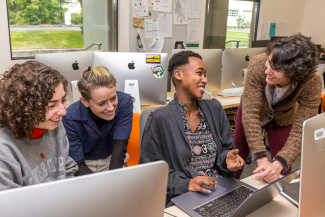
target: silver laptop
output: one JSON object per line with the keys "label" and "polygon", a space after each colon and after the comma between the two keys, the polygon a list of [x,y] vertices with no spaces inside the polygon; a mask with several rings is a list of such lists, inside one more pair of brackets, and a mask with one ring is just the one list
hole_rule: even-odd
{"label": "silver laptop", "polygon": [[0,193],[0,204],[1,216],[32,217],[91,217],[89,216],[104,217],[110,216],[119,217],[127,217],[125,216],[140,217],[146,216],[155,217],[162,217],[164,214],[166,195],[168,172],[168,166],[163,160],[151,163],[104,172],[78,177],[19,188],[2,191]]}
{"label": "silver laptop", "polygon": [[223,177],[217,180],[217,187],[210,194],[206,194],[198,192],[188,192],[172,199],[173,203],[193,217],[212,216],[229,216],[238,217],[247,215],[271,201],[282,191],[284,187],[288,185],[292,180],[296,178],[300,171],[297,170],[268,185],[263,188],[258,190],[249,185],[231,177]]}
{"label": "silver laptop", "polygon": [[68,82],[68,90],[69,92],[67,96],[68,103],[72,104],[75,100],[73,99],[71,81],[78,80],[80,77],[82,72],[85,68],[89,66],[93,66],[93,55],[94,51],[79,51],[75,52],[54,53],[40,54],[36,54],[34,59],[58,71],[67,78]]}
{"label": "silver laptop", "polygon": [[300,188],[299,211],[300,216],[304,217],[315,216],[325,216],[325,197],[324,199],[325,191],[324,183],[325,177],[324,169],[325,161],[325,113],[320,114],[307,120],[303,123],[302,146],[301,165]]}

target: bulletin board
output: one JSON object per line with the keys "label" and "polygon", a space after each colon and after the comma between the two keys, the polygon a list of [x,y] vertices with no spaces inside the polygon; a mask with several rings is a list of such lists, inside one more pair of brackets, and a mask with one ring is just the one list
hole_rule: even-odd
{"label": "bulletin board", "polygon": [[[200,22],[201,18],[200,9],[201,5],[200,0],[165,0],[167,1],[159,0],[143,0],[148,2],[148,16],[138,16],[134,17],[135,11],[134,13],[135,8],[134,4],[142,2],[141,0],[129,0],[130,14],[130,52],[144,52],[139,50],[137,46],[138,38],[137,39],[138,34],[142,34],[142,42],[146,52],[151,52],[151,46],[156,38],[146,38],[146,25],[141,27],[141,19],[143,20],[142,23],[144,23],[148,20],[157,20],[165,15],[170,16],[172,21],[171,26],[172,30],[171,33],[171,37],[162,37],[164,42],[162,53],[168,53],[168,57],[170,58],[172,54],[172,49],[174,49],[176,41],[182,41],[185,48],[192,49],[199,48],[200,39],[198,40],[188,40],[188,28],[193,29],[193,24],[191,27],[187,27],[194,22],[194,24],[198,23],[200,25],[195,30],[194,34],[190,33],[191,36],[197,34],[201,37]],[[188,15],[191,11],[191,7],[192,9],[195,5],[195,13],[199,13],[185,18],[187,22],[184,24],[178,24],[174,22],[175,16],[175,3],[177,9],[180,9],[182,4],[186,4],[186,12]],[[169,4],[171,1],[171,8],[170,12],[159,11],[155,11],[156,7],[155,6],[156,2],[164,3]],[[134,18],[136,18],[135,24],[140,27],[134,27]],[[161,37],[158,33],[156,37]],[[164,6],[168,7],[167,5]]]}

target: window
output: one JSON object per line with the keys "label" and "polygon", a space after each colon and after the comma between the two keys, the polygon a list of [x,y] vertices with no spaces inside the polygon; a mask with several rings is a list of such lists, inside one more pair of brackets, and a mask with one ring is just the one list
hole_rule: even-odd
{"label": "window", "polygon": [[[95,5],[88,1],[76,0],[7,0],[8,20],[10,37],[11,53],[12,59],[33,58],[36,53],[62,52],[73,51],[78,51],[88,49],[101,49],[107,51],[113,51],[116,47],[116,27],[109,27],[114,25],[114,20],[118,14],[114,4],[118,4],[113,0],[97,0]],[[108,13],[116,15],[109,18]],[[115,34],[111,34],[110,30],[114,32]]]}
{"label": "window", "polygon": [[247,47],[251,47],[251,41],[256,37],[257,29],[257,25],[259,9],[259,4],[260,0],[216,0],[212,1],[207,1],[206,7],[205,28],[203,46],[203,48],[207,49],[212,48],[219,48],[224,49],[224,48]]}

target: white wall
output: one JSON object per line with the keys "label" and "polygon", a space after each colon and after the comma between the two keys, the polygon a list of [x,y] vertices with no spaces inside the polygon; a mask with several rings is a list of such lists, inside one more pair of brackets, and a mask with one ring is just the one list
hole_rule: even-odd
{"label": "white wall", "polygon": [[[282,32],[280,36],[288,36],[296,33],[301,32],[304,14],[304,10],[305,0],[261,0],[260,14],[258,26],[257,40],[266,39],[270,38],[265,38],[266,34],[268,37],[269,26],[265,27],[264,25],[267,23],[277,23],[277,25],[281,23],[284,27]],[[314,0],[309,0],[312,1]]]}
{"label": "white wall", "polygon": [[304,17],[302,27],[302,33],[308,35],[312,37],[312,41],[317,44],[322,44],[323,47],[325,47],[325,34],[324,21],[324,17],[325,1],[323,0],[305,0]]}

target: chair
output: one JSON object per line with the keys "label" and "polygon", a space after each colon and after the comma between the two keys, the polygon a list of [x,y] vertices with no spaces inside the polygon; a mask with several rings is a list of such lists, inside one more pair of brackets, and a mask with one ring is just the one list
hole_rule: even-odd
{"label": "chair", "polygon": [[320,106],[319,113],[325,112],[325,95],[324,92],[321,96],[321,102]]}
{"label": "chair", "polygon": [[133,117],[132,128],[129,141],[128,140],[128,145],[127,152],[130,156],[130,159],[128,163],[128,166],[131,166],[138,165],[139,158],[140,152],[140,118],[141,114],[139,113],[133,113]]}
{"label": "chair", "polygon": [[141,144],[143,132],[149,115],[151,115],[149,114],[162,106],[156,106],[158,107],[154,107],[148,108],[143,111],[142,112],[140,119],[140,144]]}

